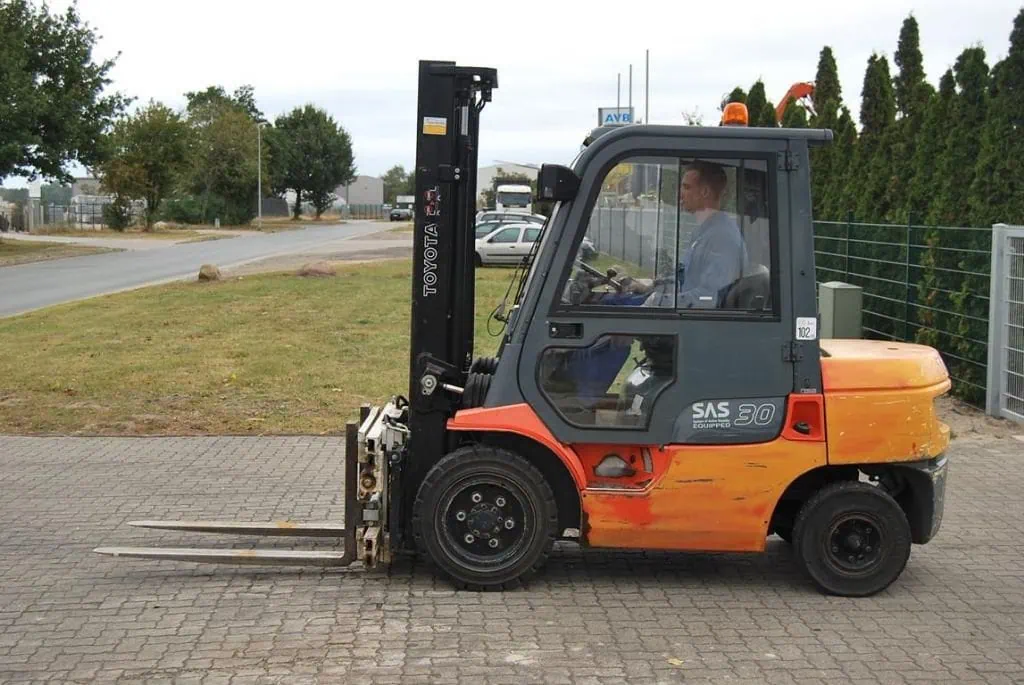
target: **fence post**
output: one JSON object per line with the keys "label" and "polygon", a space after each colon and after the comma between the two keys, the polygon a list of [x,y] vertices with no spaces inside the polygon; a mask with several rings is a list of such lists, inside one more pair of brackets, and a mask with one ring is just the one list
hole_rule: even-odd
{"label": "fence post", "polygon": [[910,341],[909,335],[909,327],[910,281],[911,245],[912,241],[911,237],[912,229],[912,213],[908,212],[906,235],[905,281],[904,324],[904,334],[903,338],[905,342]]}
{"label": "fence post", "polygon": [[849,210],[847,214],[847,221],[845,227],[844,255],[845,261],[845,274],[844,281],[849,283],[850,271],[849,257],[850,247],[850,237],[854,214],[852,210]]}
{"label": "fence post", "polygon": [[989,300],[989,319],[986,391],[985,411],[987,415],[1001,417],[1001,407],[1002,383],[1007,354],[1004,339],[1005,326],[1002,320],[1006,313],[1004,305],[1003,277],[1004,255],[1008,225],[1002,223],[992,225],[991,270]]}

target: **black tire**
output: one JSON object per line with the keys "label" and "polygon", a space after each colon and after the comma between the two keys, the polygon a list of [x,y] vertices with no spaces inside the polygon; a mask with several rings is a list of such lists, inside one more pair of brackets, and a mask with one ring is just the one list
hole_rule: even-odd
{"label": "black tire", "polygon": [[478,267],[482,267],[483,263],[481,255],[477,252],[475,255],[475,265]]}
{"label": "black tire", "polygon": [[543,567],[555,541],[558,521],[557,507],[553,491],[540,471],[519,455],[502,449],[483,446],[467,446],[459,449],[441,459],[428,473],[417,494],[412,513],[412,528],[417,547],[460,588],[475,590],[510,589],[529,579]]}
{"label": "black tire", "polygon": [[897,502],[883,489],[863,482],[846,481],[826,486],[813,495],[800,510],[793,531],[794,555],[805,571],[818,587],[827,593],[842,596],[857,597],[873,595],[885,589],[900,576],[909,558],[911,547],[911,531],[907,517]]}

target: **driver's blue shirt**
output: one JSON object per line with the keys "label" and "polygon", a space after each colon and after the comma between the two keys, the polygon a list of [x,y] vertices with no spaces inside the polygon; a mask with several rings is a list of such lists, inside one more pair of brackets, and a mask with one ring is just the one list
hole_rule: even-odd
{"label": "driver's blue shirt", "polygon": [[720,297],[724,289],[743,275],[748,268],[749,258],[739,227],[729,215],[721,211],[715,211],[703,221],[695,231],[689,247],[684,251],[677,273],[675,300],[670,286],[656,290],[644,304],[651,306],[685,308],[714,308],[720,306]]}

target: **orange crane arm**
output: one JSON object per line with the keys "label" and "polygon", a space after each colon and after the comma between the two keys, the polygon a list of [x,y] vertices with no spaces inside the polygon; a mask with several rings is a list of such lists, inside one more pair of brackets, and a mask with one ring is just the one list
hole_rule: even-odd
{"label": "orange crane arm", "polygon": [[786,107],[790,99],[798,100],[812,95],[814,91],[814,84],[810,82],[799,82],[792,85],[776,106],[776,118],[777,122],[781,123]]}

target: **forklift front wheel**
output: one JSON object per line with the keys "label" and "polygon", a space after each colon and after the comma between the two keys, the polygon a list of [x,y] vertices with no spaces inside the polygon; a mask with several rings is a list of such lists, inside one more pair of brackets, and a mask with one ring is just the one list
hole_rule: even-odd
{"label": "forklift front wheel", "polygon": [[433,563],[461,588],[479,590],[509,588],[535,574],[545,563],[555,540],[558,521],[557,507],[553,491],[540,471],[521,456],[506,450],[482,446],[466,446],[446,456],[429,471],[418,492],[413,511],[412,527],[418,547],[427,553]]}
{"label": "forklift front wheel", "polygon": [[879,487],[856,481],[843,481],[826,486],[813,495],[800,510],[793,531],[794,555],[811,579],[826,593],[852,597],[873,595],[885,589],[901,575],[909,558],[911,547],[911,529],[905,513],[889,493]]}

